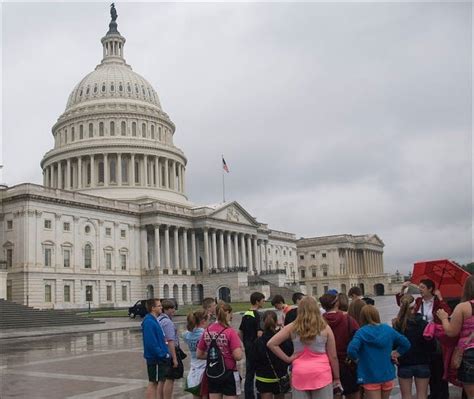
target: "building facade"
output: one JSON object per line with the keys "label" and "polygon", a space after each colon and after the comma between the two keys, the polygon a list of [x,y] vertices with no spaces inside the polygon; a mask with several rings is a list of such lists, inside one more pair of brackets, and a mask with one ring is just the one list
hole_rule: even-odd
{"label": "building facade", "polygon": [[346,234],[341,235],[307,238],[303,238],[297,241],[298,268],[300,281],[306,286],[307,293],[316,297],[320,296],[330,289],[335,289],[345,294],[351,287],[356,286],[360,287],[365,295],[384,295],[390,284],[390,276],[384,273],[383,258],[384,242],[376,235],[353,235]]}
{"label": "building facade", "polygon": [[0,244],[2,248],[0,261],[7,269],[6,299],[41,308],[121,307],[146,297],[174,297],[180,304],[197,303],[206,295],[227,300],[247,300],[251,291],[259,289],[268,291],[268,287],[248,286],[249,276],[259,275],[283,285],[290,277],[290,271],[296,268],[296,239],[294,234],[272,230],[265,224],[258,221],[236,202],[200,206],[192,203],[186,195],[186,158],[183,151],[174,145],[175,125],[163,110],[156,91],[145,79],[133,71],[124,58],[125,38],[118,32],[116,20],[112,17],[107,34],[101,40],[104,55],[99,65],[76,85],[69,97],[65,111],[53,126],[54,148],[46,153],[42,161],[43,185],[25,184],[0,189]]}

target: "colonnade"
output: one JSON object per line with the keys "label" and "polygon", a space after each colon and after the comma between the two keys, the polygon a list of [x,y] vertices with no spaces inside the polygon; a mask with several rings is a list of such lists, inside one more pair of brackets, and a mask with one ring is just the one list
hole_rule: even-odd
{"label": "colonnade", "polygon": [[43,182],[46,187],[58,188],[68,190],[109,186],[127,186],[158,187],[185,193],[185,167],[183,163],[161,156],[126,153],[104,153],[70,158],[58,161],[45,166],[43,172]]}
{"label": "colonnade", "polygon": [[143,226],[141,241],[153,246],[153,248],[142,249],[146,258],[145,264],[151,269],[181,270],[192,271],[202,270],[215,271],[223,271],[231,269],[240,268],[255,272],[260,272],[267,269],[268,261],[268,240],[258,239],[256,235],[210,228],[198,229],[190,229],[177,226],[163,225],[154,225],[152,231]]}
{"label": "colonnade", "polygon": [[368,250],[359,250],[345,249],[346,268],[347,274],[372,274],[383,273],[383,253],[378,251]]}

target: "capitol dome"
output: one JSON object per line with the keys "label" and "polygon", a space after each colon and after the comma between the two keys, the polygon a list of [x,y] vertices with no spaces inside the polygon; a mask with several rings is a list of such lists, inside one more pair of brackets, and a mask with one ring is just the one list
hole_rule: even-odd
{"label": "capitol dome", "polygon": [[183,203],[187,202],[185,191],[185,169],[187,161],[183,152],[173,144],[175,125],[162,109],[157,93],[147,80],[133,71],[124,58],[125,38],[117,31],[116,8],[112,7],[109,30],[102,39],[103,57],[99,65],[76,85],[69,96],[65,110],[52,129],[55,144],[54,148],[46,153],[41,163],[45,186],[62,189],[82,192],[114,199],[147,202],[154,200]]}

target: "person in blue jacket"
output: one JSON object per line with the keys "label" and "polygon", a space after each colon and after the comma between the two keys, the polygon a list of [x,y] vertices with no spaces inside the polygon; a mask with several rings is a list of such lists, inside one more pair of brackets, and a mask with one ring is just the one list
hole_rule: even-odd
{"label": "person in blue jacket", "polygon": [[410,348],[410,343],[407,338],[391,327],[385,324],[381,324],[378,310],[373,305],[367,305],[362,308],[360,317],[361,327],[355,334],[348,347],[347,352],[349,358],[357,362],[357,375],[358,383],[362,385],[365,391],[365,399],[388,399],[394,386],[395,372],[394,362],[400,356],[406,353]]}
{"label": "person in blue jacket", "polygon": [[157,319],[162,311],[162,306],[159,299],[147,299],[146,306],[148,311],[142,323],[143,342],[144,352],[144,357],[146,361],[149,383],[147,387],[146,394],[147,399],[157,398],[158,377],[165,374],[169,367],[170,363],[170,356],[163,331]]}

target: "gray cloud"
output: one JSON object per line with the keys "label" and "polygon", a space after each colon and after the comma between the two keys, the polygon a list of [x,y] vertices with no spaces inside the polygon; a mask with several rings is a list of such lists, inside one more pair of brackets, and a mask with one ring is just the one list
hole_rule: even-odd
{"label": "gray cloud", "polygon": [[[419,259],[449,257],[464,262],[472,260],[472,137],[471,133],[472,85],[472,7],[466,3],[403,4],[397,3],[201,4],[125,3],[118,6],[120,31],[127,39],[125,54],[127,61],[156,87],[164,108],[177,126],[175,142],[188,156],[187,180],[189,197],[196,203],[214,203],[221,199],[220,153],[224,153],[232,172],[226,176],[228,198],[241,202],[252,214],[275,228],[294,232],[299,236],[347,233],[377,233],[386,243],[385,261],[388,270],[408,270],[410,264]],[[10,184],[41,181],[39,162],[43,154],[52,147],[51,126],[63,110],[72,87],[101,60],[100,38],[107,31],[108,11],[104,4],[78,3],[12,4],[3,4],[3,158],[6,166],[5,177]]]}

